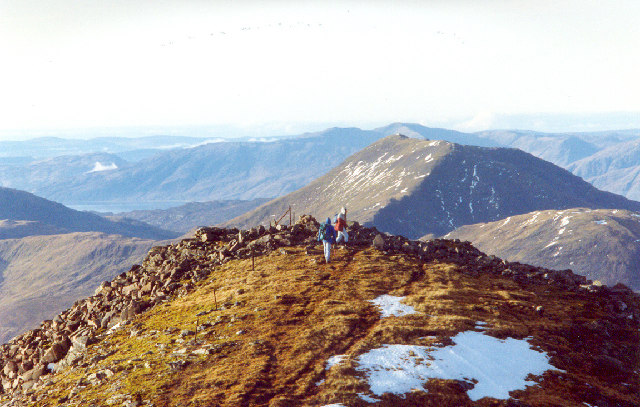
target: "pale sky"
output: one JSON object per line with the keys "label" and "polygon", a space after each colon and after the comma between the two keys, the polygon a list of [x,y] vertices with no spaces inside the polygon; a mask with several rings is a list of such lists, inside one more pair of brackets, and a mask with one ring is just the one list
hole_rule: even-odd
{"label": "pale sky", "polygon": [[543,0],[527,1],[428,0],[420,1],[306,1],[73,0],[0,0],[0,138],[9,139],[40,129],[75,129],[132,126],[225,126],[286,132],[340,125],[369,128],[399,121],[477,131],[501,124],[500,118],[552,114],[584,115],[623,112],[628,127],[640,127],[640,1]]}

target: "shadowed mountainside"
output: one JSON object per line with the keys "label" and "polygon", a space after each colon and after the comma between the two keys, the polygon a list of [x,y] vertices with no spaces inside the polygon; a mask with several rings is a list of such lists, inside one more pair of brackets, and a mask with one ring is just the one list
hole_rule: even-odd
{"label": "shadowed mountainside", "polygon": [[324,218],[337,213],[341,206],[346,205],[351,219],[366,225],[374,225],[383,231],[415,238],[428,234],[441,235],[463,225],[496,220],[537,210],[583,207],[640,210],[640,203],[609,193],[601,191],[561,168],[516,149],[463,146],[440,141],[418,140],[397,135],[384,138],[350,157],[327,174],[295,192],[271,201],[248,213],[225,223],[243,228],[253,224],[265,224],[284,213],[290,205],[295,213],[318,213]]}
{"label": "shadowed mountainside", "polygon": [[[160,240],[173,238],[177,237],[177,233],[157,228],[134,220],[122,218],[116,221],[109,220],[95,214],[73,210],[62,205],[36,196],[27,192],[0,187],[0,220],[37,222],[37,224],[29,223],[16,224],[11,222],[3,222],[0,226],[3,230],[0,232],[5,238],[22,237],[29,231],[36,235],[55,233],[86,232],[96,231],[111,234]],[[14,231],[16,235],[11,236],[10,231]],[[42,228],[36,227],[41,224]]]}
{"label": "shadowed mountainside", "polygon": [[594,210],[578,208],[559,211],[544,211],[515,216],[495,222],[464,226],[449,233],[445,237],[471,241],[476,246],[487,253],[512,261],[518,261],[553,269],[570,269],[593,280],[598,280],[610,285],[621,282],[636,290],[640,290],[640,218],[639,214],[623,210]]}

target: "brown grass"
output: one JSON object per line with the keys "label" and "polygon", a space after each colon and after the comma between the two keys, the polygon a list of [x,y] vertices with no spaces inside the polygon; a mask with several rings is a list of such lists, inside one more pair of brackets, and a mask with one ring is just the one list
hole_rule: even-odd
{"label": "brown grass", "polygon": [[[336,250],[332,264],[322,264],[320,248],[311,255],[305,255],[304,248],[290,248],[257,259],[255,271],[248,260],[233,261],[219,268],[190,295],[153,309],[108,339],[109,345],[102,343],[92,347],[90,352],[106,352],[109,346],[117,352],[100,362],[96,368],[111,367],[117,374],[100,386],[87,386],[75,399],[100,403],[112,393],[135,394],[157,406],[317,406],[340,402],[350,406],[368,405],[358,397],[358,393],[371,394],[366,383],[355,369],[354,358],[384,344],[449,344],[456,333],[475,329],[476,321],[484,321],[487,334],[498,337],[530,338],[534,345],[552,355],[552,363],[567,373],[549,372],[537,379],[538,385],[512,393],[523,402],[538,406],[595,404],[599,400],[620,400],[623,405],[640,405],[637,375],[614,376],[607,372],[595,372],[591,355],[602,353],[603,338],[600,332],[587,331],[585,327],[590,321],[607,320],[608,316],[593,295],[562,292],[549,286],[521,286],[506,278],[489,275],[469,276],[452,264],[426,263],[404,255],[389,256],[370,248]],[[425,391],[412,392],[404,397],[386,394],[377,406],[503,406],[506,402],[486,399],[471,403],[462,384],[452,380],[432,380],[425,385]],[[414,306],[419,314],[381,319],[378,311],[369,301],[382,294],[407,296],[405,303]],[[182,348],[193,349],[189,342],[179,343],[179,330],[192,329],[205,322],[212,323],[212,327],[198,334],[199,346],[212,346],[211,355],[180,355],[173,352]],[[81,376],[92,372],[78,370],[55,377],[55,390],[41,405],[55,405]],[[638,332],[620,331],[608,339],[606,346],[619,347],[638,342]],[[169,360],[186,360],[190,363],[183,370],[173,371],[166,365]],[[326,362],[332,355],[347,355],[346,361],[327,370]],[[630,347],[628,363],[637,363],[637,350]],[[545,313],[541,316],[535,313],[536,305],[544,305]],[[141,334],[130,338],[130,330],[139,330]],[[212,311],[205,316],[195,317],[201,311]],[[178,332],[166,333],[169,328],[177,328]]]}

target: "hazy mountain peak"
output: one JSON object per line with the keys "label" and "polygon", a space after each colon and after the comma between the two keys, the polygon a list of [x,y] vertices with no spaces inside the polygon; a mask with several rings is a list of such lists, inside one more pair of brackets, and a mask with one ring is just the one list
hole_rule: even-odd
{"label": "hazy mountain peak", "polygon": [[537,209],[566,208],[580,206],[618,208],[640,210],[640,203],[597,190],[579,178],[552,164],[515,149],[466,146],[438,140],[421,140],[392,135],[379,140],[348,158],[337,167],[308,185],[286,196],[276,199],[228,223],[244,226],[259,223],[267,224],[290,206],[298,213],[311,213],[323,219],[334,214],[344,205],[349,209],[349,218],[367,225],[374,225],[384,231],[416,238],[429,233],[440,235],[466,224],[495,220]]}

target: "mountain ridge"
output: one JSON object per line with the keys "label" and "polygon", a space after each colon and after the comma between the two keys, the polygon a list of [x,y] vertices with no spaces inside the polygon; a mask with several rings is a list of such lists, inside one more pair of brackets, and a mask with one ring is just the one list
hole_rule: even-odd
{"label": "mountain ridge", "polygon": [[517,149],[487,148],[454,144],[436,140],[418,140],[398,135],[384,138],[348,158],[340,165],[301,189],[271,201],[248,213],[224,224],[243,227],[253,224],[267,224],[291,207],[295,213],[320,213],[324,216],[332,216],[345,204],[349,210],[349,218],[368,226],[372,224],[386,232],[418,238],[428,233],[442,235],[462,225],[505,218],[510,215],[545,209],[557,209],[584,206],[640,210],[640,204],[608,192],[599,191],[581,179],[558,167]]}
{"label": "mountain ridge", "polygon": [[[95,402],[177,406],[192,403],[207,405],[300,406],[304,405],[461,406],[638,405],[638,390],[640,298],[623,285],[612,287],[595,286],[581,276],[505,261],[484,254],[468,243],[452,240],[411,241],[398,236],[384,236],[375,230],[352,224],[353,246],[335,252],[333,264],[320,264],[321,252],[314,244],[319,223],[305,215],[293,227],[239,229],[201,228],[195,238],[151,250],[142,264],[101,285],[94,294],[40,327],[0,347],[2,386],[14,402],[36,403],[42,406]],[[461,352],[455,347],[466,338],[502,346],[524,346],[508,358],[532,357],[545,359],[547,366],[529,376],[526,369],[521,383],[489,391],[483,377],[495,377],[493,358],[503,351],[489,352],[473,373],[426,379],[428,365],[444,366],[439,351]],[[409,366],[390,363],[393,352],[409,361]],[[384,351],[388,358],[374,363],[367,360]],[[41,361],[55,364],[56,373],[51,375]],[[389,372],[380,379],[375,372]]]}
{"label": "mountain ridge", "polygon": [[25,233],[32,233],[36,234],[49,233],[90,232],[94,231],[115,234],[132,237],[148,238],[158,240],[168,239],[178,237],[177,233],[160,229],[135,220],[122,218],[115,221],[106,219],[95,214],[73,210],[63,205],[37,196],[27,192],[8,188],[0,187],[0,220],[37,222],[43,228],[27,231],[26,226],[15,230],[18,234],[13,236],[9,234],[10,227],[16,226],[4,223],[5,228],[1,233],[8,237],[24,237]]}
{"label": "mountain ridge", "polygon": [[[109,138],[94,140],[58,140],[49,145],[42,140],[34,145],[57,151],[48,155],[80,154],[85,156],[73,158],[68,164],[62,159],[43,160],[37,164],[28,162],[29,151],[18,150],[21,145],[33,146],[25,142],[7,144],[8,151],[14,151],[13,156],[0,158],[0,185],[29,191],[46,198],[72,205],[100,201],[174,200],[181,201],[206,201],[228,199],[272,198],[293,191],[323,174],[351,154],[390,134],[403,133],[417,138],[444,139],[455,143],[488,147],[495,146],[520,148],[534,155],[567,168],[578,160],[590,158],[604,149],[639,137],[639,130],[586,133],[547,133],[531,131],[495,130],[473,133],[467,133],[440,128],[430,128],[414,123],[393,123],[373,130],[363,130],[356,127],[338,127],[296,135],[271,138],[270,142],[256,142],[249,139],[232,140],[166,137],[127,139]],[[241,147],[252,160],[244,160],[245,156],[235,152]],[[93,156],[112,154],[112,158],[89,159]],[[111,171],[92,172],[95,167]],[[294,168],[293,174],[286,168]]]}
{"label": "mountain ridge", "polygon": [[572,208],[567,210],[558,211],[554,210],[535,212],[511,217],[494,222],[463,226],[447,234],[444,238],[455,238],[469,241],[485,252],[512,261],[519,261],[552,269],[570,269],[593,280],[598,280],[610,286],[620,282],[637,291],[640,290],[640,271],[636,260],[640,254],[640,214],[618,209],[611,210],[599,209]]}

